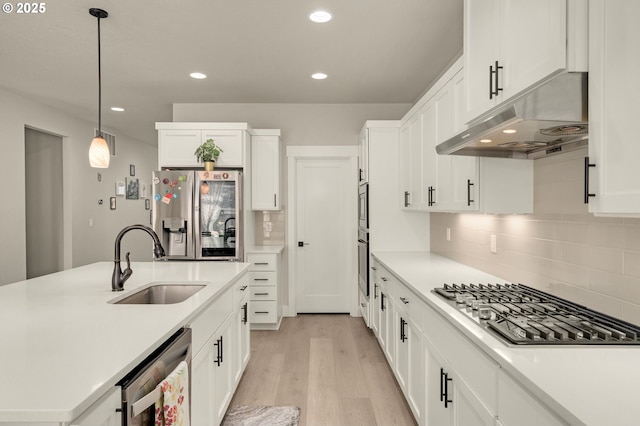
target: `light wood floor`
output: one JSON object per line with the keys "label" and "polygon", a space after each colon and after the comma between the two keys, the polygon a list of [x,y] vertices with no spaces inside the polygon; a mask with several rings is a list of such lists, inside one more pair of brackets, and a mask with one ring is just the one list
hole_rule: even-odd
{"label": "light wood floor", "polygon": [[361,318],[354,318],[347,315],[314,315],[306,314],[291,318],[284,318],[279,331],[251,331],[251,359],[230,405],[291,405],[301,407],[300,426],[324,425],[337,426],[415,425],[415,421],[374,335],[366,326]]}

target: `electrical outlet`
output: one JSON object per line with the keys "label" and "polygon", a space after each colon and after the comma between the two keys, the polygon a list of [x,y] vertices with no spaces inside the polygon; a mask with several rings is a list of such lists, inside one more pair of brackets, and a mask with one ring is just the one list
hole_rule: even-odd
{"label": "electrical outlet", "polygon": [[446,229],[446,241],[450,242],[451,240],[451,230],[448,226]]}
{"label": "electrical outlet", "polygon": [[497,253],[497,239],[495,234],[491,234],[490,237],[490,247],[491,253]]}

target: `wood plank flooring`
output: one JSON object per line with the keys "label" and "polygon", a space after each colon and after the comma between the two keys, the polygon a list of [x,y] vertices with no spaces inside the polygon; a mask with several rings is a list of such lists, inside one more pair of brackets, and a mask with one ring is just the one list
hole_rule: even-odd
{"label": "wood plank flooring", "polygon": [[279,331],[251,331],[251,359],[230,405],[291,405],[301,407],[300,426],[330,425],[335,426],[416,425],[415,421],[374,335],[361,318],[355,318],[348,315],[306,314],[284,319]]}

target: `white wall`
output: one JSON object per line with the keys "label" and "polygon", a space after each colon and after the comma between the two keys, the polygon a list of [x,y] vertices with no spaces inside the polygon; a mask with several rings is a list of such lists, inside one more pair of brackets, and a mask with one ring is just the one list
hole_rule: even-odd
{"label": "white wall", "polygon": [[[149,212],[145,210],[143,200],[133,201],[118,197],[116,211],[109,211],[109,197],[114,196],[115,180],[123,181],[129,174],[129,164],[136,164],[136,177],[149,184],[152,171],[157,165],[157,148],[154,140],[148,144],[117,134],[117,157],[113,158],[109,169],[102,169],[102,182],[97,181],[97,169],[92,169],[88,162],[88,149],[96,123],[80,120],[54,109],[0,88],[0,144],[3,154],[0,158],[0,168],[5,182],[2,201],[0,205],[0,223],[4,224],[0,241],[0,285],[24,279],[26,274],[25,209],[24,161],[25,157],[24,140],[25,126],[63,136],[63,203],[65,211],[64,226],[65,253],[64,266],[68,268],[99,261],[113,261],[113,243],[118,231],[124,226],[135,223],[149,224]],[[123,251],[131,250],[133,260],[151,260],[151,240],[140,231],[124,238]],[[105,285],[109,287],[110,277],[105,277]],[[93,219],[93,227],[89,227],[89,218]],[[99,198],[104,200],[103,205],[98,205]]]}

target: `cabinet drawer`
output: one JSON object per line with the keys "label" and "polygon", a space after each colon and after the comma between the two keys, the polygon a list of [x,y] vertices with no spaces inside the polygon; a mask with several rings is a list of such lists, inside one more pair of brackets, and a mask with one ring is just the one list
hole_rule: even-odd
{"label": "cabinet drawer", "polygon": [[275,287],[263,286],[251,286],[250,291],[252,301],[265,300],[275,301],[277,294]]}
{"label": "cabinet drawer", "polygon": [[233,286],[233,306],[235,307],[240,305],[244,303],[244,299],[248,298],[250,292],[249,285],[249,278],[248,274],[244,274],[243,276],[239,278],[237,282]]}
{"label": "cabinet drawer", "polygon": [[251,254],[247,254],[247,262],[252,264],[249,269],[251,271],[277,271],[276,265],[277,259],[277,254],[253,254],[249,253]]}
{"label": "cabinet drawer", "polygon": [[396,290],[395,297],[397,303],[415,323],[418,328],[422,331],[425,312],[427,308],[425,302],[420,299],[417,295],[402,283],[398,283]]}
{"label": "cabinet drawer", "polygon": [[251,285],[270,286],[277,286],[277,272],[273,271],[250,271],[249,274],[249,281]]}
{"label": "cabinet drawer", "polygon": [[382,267],[379,267],[378,272],[378,282],[381,287],[385,290],[385,294],[390,297],[395,297],[395,287],[397,287],[398,283],[397,279],[386,269]]}
{"label": "cabinet drawer", "polygon": [[233,299],[232,290],[228,290],[205,309],[205,310],[192,320],[190,326],[192,329],[192,352],[195,356],[198,352],[204,346],[206,342],[214,333],[231,313]]}
{"label": "cabinet drawer", "polygon": [[497,415],[498,381],[499,366],[480,349],[472,343],[459,331],[444,318],[431,308],[426,307],[423,325],[424,334],[430,344],[438,350],[478,399],[493,416]]}
{"label": "cabinet drawer", "polygon": [[276,301],[252,301],[250,305],[250,323],[276,323],[277,312]]}

